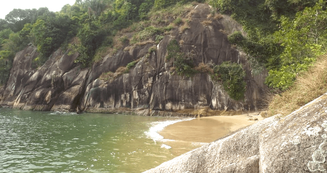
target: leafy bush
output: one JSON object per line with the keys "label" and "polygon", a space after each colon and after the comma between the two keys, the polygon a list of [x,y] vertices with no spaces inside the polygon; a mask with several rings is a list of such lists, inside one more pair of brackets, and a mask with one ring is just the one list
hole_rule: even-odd
{"label": "leafy bush", "polygon": [[284,92],[280,94],[275,95],[269,105],[268,116],[272,116],[278,114],[287,115],[297,109],[327,92],[327,54],[318,58],[314,65],[309,67],[308,71],[300,73],[296,78],[296,80],[290,88]]}
{"label": "leafy bush", "polygon": [[127,44],[129,41],[129,39],[125,36],[122,37],[118,40],[120,40],[122,44]]}
{"label": "leafy bush", "polygon": [[185,56],[184,55],[183,53],[179,53],[175,56],[175,60],[174,63],[173,63],[175,67],[175,71],[176,71],[178,75],[184,75],[188,77],[190,77],[197,73],[197,72],[194,68],[194,62],[190,59]]}
{"label": "leafy bush", "polygon": [[176,25],[179,25],[183,23],[182,19],[179,17],[177,18],[172,22]]}
{"label": "leafy bush", "polygon": [[106,37],[106,34],[104,30],[99,23],[95,21],[96,22],[92,22],[84,24],[82,29],[81,29],[77,35],[81,41],[81,45],[79,47],[79,51],[80,55],[76,60],[76,62],[82,63],[83,66],[86,67],[90,65],[95,54],[97,49],[101,46],[103,41]]}
{"label": "leafy bush", "polygon": [[138,61],[133,61],[129,63],[128,63],[126,67],[127,67],[128,70],[135,66]]}
{"label": "leafy bush", "polygon": [[177,55],[180,51],[180,47],[178,42],[176,42],[178,41],[174,39],[170,41],[167,47],[167,53],[166,60],[168,60],[168,61],[172,58],[176,56],[177,56]]}
{"label": "leafy bush", "polygon": [[141,4],[138,11],[139,15],[139,17],[141,20],[146,18],[147,16],[147,14],[150,10],[154,4],[154,0],[147,0]]}
{"label": "leafy bush", "polygon": [[214,72],[213,78],[216,80],[219,80],[223,82],[223,84],[225,91],[227,91],[230,97],[236,100],[239,100],[244,98],[244,94],[246,89],[246,84],[244,80],[245,75],[246,75],[241,65],[240,64],[228,62],[224,62],[220,65],[215,66],[213,70]]}
{"label": "leafy bush", "polygon": [[155,40],[156,43],[158,43],[165,37],[162,35],[156,35]]}
{"label": "leafy bush", "polygon": [[174,68],[178,75],[184,75],[188,77],[194,76],[193,75],[198,72],[194,69],[194,63],[192,59],[188,57],[182,52],[181,52],[179,44],[177,41],[177,40],[174,39],[170,41],[167,47],[167,53],[166,60],[168,61],[174,58],[173,64],[175,68]]}
{"label": "leafy bush", "polygon": [[307,70],[307,67],[316,59],[314,58],[326,51],[327,43],[327,28],[326,30],[327,21],[326,0],[316,0],[314,1],[302,0],[295,2],[290,1],[286,2],[271,0],[249,0],[241,1],[235,0],[229,1],[213,0],[209,3],[221,12],[232,15],[233,18],[243,25],[243,29],[247,32],[247,38],[243,37],[241,33],[235,33],[229,36],[230,43],[237,45],[245,51],[250,59],[258,61],[260,65],[264,66],[269,70],[269,74],[266,80],[266,84],[273,88],[277,88],[281,90],[285,90],[289,88],[295,80],[296,76],[301,72]]}
{"label": "leafy bush", "polygon": [[228,36],[228,39],[231,44],[234,44],[242,48],[242,50],[246,52],[249,56],[253,57],[260,63],[267,66],[268,67],[272,66],[276,66],[277,61],[273,61],[269,58],[274,58],[274,57],[279,55],[282,51],[282,47],[275,43],[274,44],[271,38],[261,40],[260,42],[253,41],[248,38],[244,37],[241,32],[238,31]]}
{"label": "leafy bush", "polygon": [[156,46],[153,46],[148,49],[148,53],[156,52],[157,49]]}
{"label": "leafy bush", "polygon": [[5,30],[1,30],[0,33],[0,49],[2,46],[2,44],[4,44],[6,39],[8,39],[10,34],[14,32],[10,29],[3,29]]}
{"label": "leafy bush", "polygon": [[[34,45],[37,45],[38,50],[41,54],[41,59],[44,59],[43,60],[51,55],[55,50],[59,48],[64,41],[67,40],[71,39],[75,34],[76,33],[71,33],[69,32],[75,29],[71,20],[68,16],[57,15],[57,16],[55,14],[48,16],[44,17],[44,19],[39,19],[34,23],[29,35]],[[29,27],[24,27],[22,31],[25,31],[25,28],[28,32]]]}
{"label": "leafy bush", "polygon": [[124,72],[124,73],[128,73],[130,69],[136,65],[137,63],[137,61],[138,63],[140,59],[133,61],[127,64],[125,69]]}
{"label": "leafy bush", "polygon": [[214,73],[213,69],[207,64],[202,63],[198,63],[200,64],[196,67],[195,68],[196,71],[201,73],[205,73],[212,74]]}
{"label": "leafy bush", "polygon": [[12,52],[6,50],[2,50],[1,52],[0,50],[0,85],[1,85],[5,84],[9,76],[10,71],[12,63],[14,56]]}
{"label": "leafy bush", "polygon": [[283,16],[280,18],[281,24],[281,30],[274,32],[275,42],[280,44],[284,48],[282,52],[279,57],[280,67],[271,69],[267,78],[266,82],[270,87],[277,88],[281,90],[286,90],[292,85],[295,80],[298,73],[304,71],[315,61],[316,57],[320,55],[325,54],[327,45],[327,31],[326,27],[327,23],[327,12],[323,6],[324,2],[321,1],[313,7],[308,7],[301,11],[297,13],[295,18],[292,20]]}
{"label": "leafy bush", "polygon": [[[196,0],[194,0],[155,0],[154,5],[156,9],[165,8],[172,5],[179,3],[184,4],[188,2],[192,2]],[[204,2],[204,0],[197,0],[195,1],[198,2]]]}

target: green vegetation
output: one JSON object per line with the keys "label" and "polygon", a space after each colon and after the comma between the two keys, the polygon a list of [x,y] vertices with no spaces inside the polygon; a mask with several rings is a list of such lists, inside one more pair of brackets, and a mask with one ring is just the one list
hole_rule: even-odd
{"label": "green vegetation", "polygon": [[291,87],[284,92],[280,94],[275,95],[270,102],[268,112],[268,116],[272,116],[277,114],[281,114],[285,116],[289,114],[304,105],[320,96],[327,92],[327,55],[320,56],[315,63],[309,67],[308,71],[302,72],[300,73],[295,82],[291,86]]}
{"label": "green vegetation", "polygon": [[[65,5],[59,13],[50,12],[47,8],[21,10],[23,9],[15,9],[8,14],[5,19],[0,19],[0,85],[5,83],[7,79],[15,53],[23,49],[30,43],[37,47],[39,53],[38,57],[34,59],[34,66],[41,66],[57,48],[70,49],[70,54],[78,52],[80,56],[76,59],[75,63],[79,63],[84,67],[90,67],[91,63],[101,59],[109,51],[114,53],[128,43],[133,44],[145,41],[149,39],[154,39],[157,44],[164,38],[163,33],[170,31],[173,27],[174,23],[178,25],[182,23],[182,19],[178,17],[174,22],[160,17],[156,21],[158,25],[153,25],[147,20],[153,16],[149,12],[153,14],[159,11],[158,9],[163,9],[164,13],[171,14],[171,10],[163,8],[172,6],[175,14],[182,12],[185,8],[180,8],[182,4],[188,3],[192,0],[76,0],[75,5]],[[117,43],[115,39],[116,34],[129,27],[132,32],[136,32],[132,39],[124,36]],[[179,4],[179,8],[174,8],[174,4]],[[167,22],[173,22],[172,25],[167,25]],[[202,0],[197,1],[202,3]],[[161,14],[156,15],[161,17]],[[143,22],[143,25],[138,24]]]}
{"label": "green vegetation", "polygon": [[25,35],[35,45],[37,45],[38,50],[41,55],[41,63],[43,63],[52,53],[62,45],[65,40],[66,42],[75,35],[74,30],[75,32],[75,27],[69,17],[64,15],[59,15],[52,14],[38,19],[33,25],[29,24],[25,24],[24,27],[20,33],[21,35]]}
{"label": "green vegetation", "polygon": [[308,68],[315,60],[317,56],[325,53],[327,49],[327,31],[326,27],[327,23],[326,1],[322,0],[310,1],[305,0],[285,2],[259,0],[253,1],[247,0],[242,2],[237,0],[227,1],[213,0],[209,2],[221,12],[232,15],[232,17],[242,24],[248,34],[247,38],[240,33],[235,33],[229,36],[229,41],[237,46],[246,52],[251,60],[256,60],[255,63],[261,64],[256,67],[265,66],[269,71],[269,75],[266,80],[266,84],[272,88],[282,91],[286,90],[291,87],[295,80],[297,75]]}
{"label": "green vegetation", "polygon": [[166,60],[168,60],[168,61],[177,56],[178,56],[179,53],[180,55],[180,48],[179,44],[177,40],[174,39],[170,41],[167,47],[167,53],[168,55],[166,56]]}
{"label": "green vegetation", "polygon": [[106,32],[97,21],[95,21],[83,25],[83,28],[81,29],[77,35],[80,40],[81,44],[79,46],[78,50],[80,54],[80,55],[76,61],[81,63],[86,67],[91,65],[92,58],[95,54],[98,47],[99,48],[100,47],[103,41],[106,36]]}
{"label": "green vegetation", "polygon": [[[156,35],[156,37],[160,37],[165,31],[168,31],[172,29],[174,27],[170,26],[159,28],[153,26],[149,26],[134,35],[131,42],[133,44],[147,40],[152,37]],[[156,39],[160,39],[162,38],[158,38]]]}
{"label": "green vegetation", "polygon": [[[157,9],[165,8],[172,5],[179,3],[183,3],[182,4],[195,1],[195,0],[155,0],[155,5],[153,6]],[[197,3],[198,2],[204,2],[204,0],[196,0]]]}
{"label": "green vegetation", "polygon": [[327,11],[323,11],[322,7],[323,3],[319,2],[313,7],[305,8],[304,10],[297,13],[294,19],[290,19],[283,16],[280,20],[281,22],[281,30],[279,30],[274,33],[275,43],[280,43],[284,48],[278,59],[280,63],[278,68],[271,68],[266,83],[270,86],[275,88],[279,88],[285,90],[291,86],[297,75],[299,73],[306,70],[316,59],[318,55],[325,54],[327,46],[327,28],[326,30],[327,22]]}
{"label": "green vegetation", "polygon": [[157,48],[156,50],[156,46],[153,46],[148,49],[148,53],[156,52]]}
{"label": "green vegetation", "polygon": [[197,73],[205,73],[212,74],[212,78],[217,81],[221,81],[223,85],[225,90],[229,95],[232,98],[236,100],[240,100],[244,98],[244,94],[246,89],[246,84],[244,81],[245,73],[241,65],[236,63],[225,62],[220,65],[215,66],[213,69],[206,64],[200,63],[196,68],[192,56],[191,52],[189,57],[181,51],[178,41],[174,39],[169,42],[167,48],[167,52],[166,61],[173,60],[173,70],[179,75],[190,77]]}
{"label": "green vegetation", "polygon": [[127,64],[126,68],[125,73],[128,73],[130,69],[136,65],[139,60],[134,60],[136,61],[133,61]]}
{"label": "green vegetation", "polygon": [[213,73],[212,78],[219,81],[222,81],[225,90],[229,95],[232,99],[239,100],[244,98],[244,94],[246,89],[246,84],[244,78],[246,74],[245,73],[241,65],[241,64],[234,63],[228,62],[224,62],[220,65],[218,65],[213,68]]}
{"label": "green vegetation", "polygon": [[212,74],[212,78],[217,81],[221,81],[223,85],[225,90],[229,95],[232,98],[236,100],[240,100],[244,98],[244,94],[246,89],[246,84],[244,80],[245,75],[246,75],[241,65],[236,63],[224,62],[220,65],[215,66],[213,69],[206,64],[200,63],[198,67],[195,67],[192,56],[186,56],[181,50],[178,41],[174,39],[169,42],[167,49],[167,53],[166,60],[169,61],[173,59],[173,65],[174,65],[173,69],[178,75],[182,75],[190,77],[197,73],[207,73]]}
{"label": "green vegetation", "polygon": [[[7,79],[15,53],[23,49],[30,43],[36,46],[40,55],[34,61],[36,65],[42,65],[54,51],[61,47],[64,49],[69,48],[73,49],[72,52],[78,52],[80,55],[75,63],[80,63],[85,67],[89,67],[94,59],[100,59],[99,54],[106,51],[108,47],[113,46],[113,37],[116,32],[124,28],[141,19],[146,19],[148,13],[154,5],[154,0],[76,0],[75,5],[65,5],[60,12],[55,13],[51,12],[46,8],[35,9],[29,10],[15,9],[8,14],[5,19],[0,19],[0,85],[5,83]],[[76,44],[71,45],[72,38],[77,38]]]}
{"label": "green vegetation", "polygon": [[176,25],[179,25],[183,23],[182,19],[179,17],[177,18],[172,22]]}
{"label": "green vegetation", "polygon": [[[34,61],[35,65],[41,66],[57,48],[70,49],[70,54],[76,53],[80,55],[75,62],[81,64],[84,68],[90,67],[92,63],[99,60],[109,52],[114,53],[128,44],[132,47],[138,45],[150,43],[158,43],[174,28],[178,28],[180,34],[189,28],[190,16],[186,15],[195,8],[191,5],[197,2],[206,2],[213,6],[213,11],[210,15],[217,20],[223,18],[221,14],[229,14],[242,25],[247,34],[243,36],[240,32],[233,33],[228,38],[230,42],[247,53],[253,72],[260,72],[263,67],[270,71],[265,83],[270,87],[280,92],[290,88],[298,76],[309,68],[316,60],[318,56],[324,54],[327,49],[327,17],[326,0],[317,0],[311,1],[307,0],[289,1],[263,0],[195,0],[76,0],[74,5],[65,5],[60,12],[54,13],[45,8],[28,10],[16,9],[10,12],[5,19],[0,19],[0,85],[6,83],[15,53],[23,49],[30,43],[37,47],[39,55]],[[171,61],[174,66],[172,70],[179,75],[191,76],[198,72],[212,74],[212,78],[222,82],[225,89],[231,97],[237,100],[242,99],[245,91],[244,72],[239,64],[227,62],[214,67],[203,64],[195,64],[193,54],[182,53],[178,40],[173,40],[168,43],[166,61]],[[127,72],[137,63],[134,61],[119,69],[117,73]],[[205,20],[203,25],[211,25],[212,20]],[[151,47],[148,52],[156,51],[156,47]]]}
{"label": "green vegetation", "polygon": [[194,63],[192,57],[189,57],[184,54],[180,49],[180,47],[177,41],[177,40],[174,39],[170,41],[167,47],[167,53],[166,60],[169,61],[173,58],[174,59],[173,63],[175,71],[178,75],[184,75],[188,77],[190,77],[194,75],[197,71],[194,68]]}

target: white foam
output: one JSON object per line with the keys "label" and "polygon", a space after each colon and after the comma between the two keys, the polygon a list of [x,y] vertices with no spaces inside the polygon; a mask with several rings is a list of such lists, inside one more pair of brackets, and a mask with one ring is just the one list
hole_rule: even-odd
{"label": "white foam", "polygon": [[164,144],[163,145],[162,143],[161,148],[170,149],[171,149],[171,146]]}
{"label": "white foam", "polygon": [[152,122],[151,125],[150,129],[147,131],[145,133],[147,137],[153,139],[153,140],[156,144],[156,141],[163,141],[161,142],[168,141],[173,141],[169,139],[163,139],[165,138],[158,133],[158,132],[162,131],[166,126],[180,122],[185,121],[189,121],[195,119],[193,118],[187,118],[185,119],[171,120],[155,122]]}
{"label": "white foam", "polygon": [[56,111],[49,114],[52,115],[75,115],[78,113],[74,112],[66,112]]}

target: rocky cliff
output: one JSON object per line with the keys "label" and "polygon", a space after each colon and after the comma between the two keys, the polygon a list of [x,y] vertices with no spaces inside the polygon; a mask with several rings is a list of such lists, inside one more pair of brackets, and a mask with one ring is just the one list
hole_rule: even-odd
{"label": "rocky cliff", "polygon": [[263,173],[270,173],[275,172],[280,173],[291,172],[296,173],[317,172],[327,172],[327,93],[317,99],[297,110],[285,117],[278,115],[265,119],[233,134],[227,137],[223,138],[182,155],[146,172],[147,173],[170,173],[195,172],[210,173],[216,172],[225,173],[254,173],[258,172]]}
{"label": "rocky cliff", "polygon": [[[73,61],[80,55],[78,53],[72,54],[67,51],[60,49],[51,55],[44,65],[38,68],[32,68],[32,62],[38,55],[35,47],[30,46],[16,54],[8,81],[2,91],[1,98],[1,104],[23,109],[36,110],[84,111],[95,112],[113,112],[121,110],[144,110],[143,114],[155,113],[157,111],[172,111],[188,109],[209,108],[216,110],[254,110],[262,107],[266,89],[264,82],[266,72],[256,75],[252,74],[250,66],[245,55],[229,43],[227,36],[235,31],[242,31],[242,27],[228,16],[223,16],[217,19],[208,17],[211,12],[211,6],[200,4],[187,14],[191,18],[188,28],[182,31],[177,27],[165,35],[158,45],[154,42],[155,38],[145,43],[132,46],[128,44],[113,54],[106,55],[101,61],[95,63],[89,68],[83,68]],[[206,73],[199,73],[191,77],[182,76],[172,73],[173,62],[165,59],[169,42],[174,39],[179,41],[182,51],[191,57],[196,65],[201,63],[213,66],[228,61],[241,64],[246,74],[246,92],[243,100],[237,101],[230,98],[220,82],[212,80],[211,75]],[[135,66],[122,73],[122,68],[132,61],[136,62]],[[99,78],[103,74],[108,74],[108,78]]]}

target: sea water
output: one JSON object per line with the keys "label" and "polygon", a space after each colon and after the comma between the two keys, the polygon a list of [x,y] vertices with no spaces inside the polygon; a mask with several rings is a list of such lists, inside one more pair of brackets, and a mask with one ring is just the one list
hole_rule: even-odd
{"label": "sea water", "polygon": [[28,111],[0,108],[0,172],[89,172],[128,173],[141,172],[157,166],[162,163],[175,157],[170,150],[170,146],[161,143],[161,140],[166,140],[156,132],[161,130],[166,126],[180,121],[191,120],[178,118],[138,116],[134,115],[108,114],[101,114],[87,113],[81,114],[58,112],[48,112]]}

